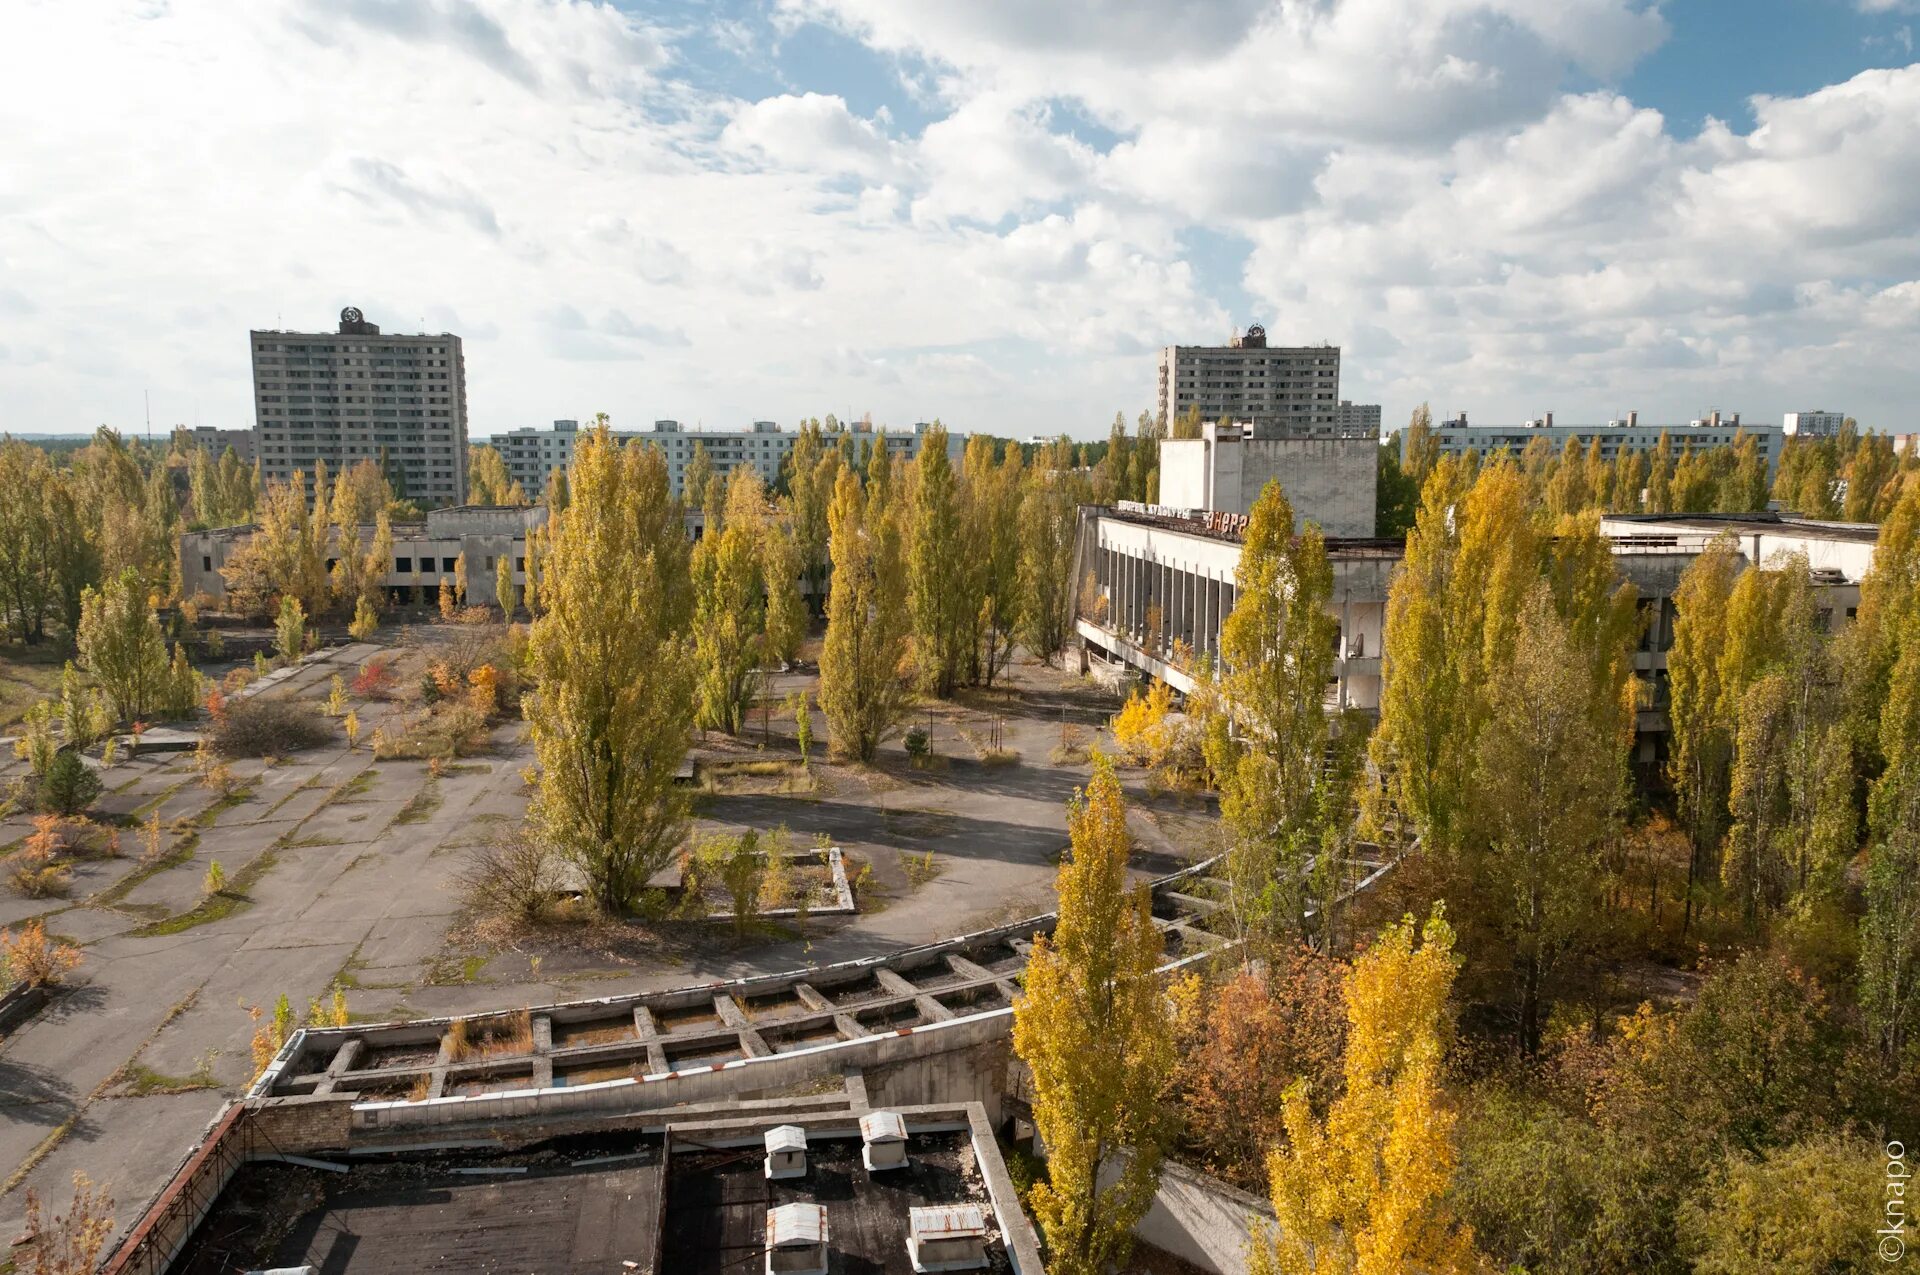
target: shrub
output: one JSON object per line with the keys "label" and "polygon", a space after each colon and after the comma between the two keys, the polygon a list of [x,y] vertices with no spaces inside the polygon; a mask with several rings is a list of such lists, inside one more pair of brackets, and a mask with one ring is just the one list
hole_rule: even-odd
{"label": "shrub", "polygon": [[20,895],[30,898],[64,897],[71,885],[71,870],[67,865],[55,862],[47,853],[24,849],[16,854],[10,862],[9,877],[11,885]]}
{"label": "shrub", "polygon": [[332,732],[325,720],[312,706],[298,701],[258,698],[230,703],[224,721],[214,726],[212,736],[214,748],[228,758],[280,756],[325,744],[331,740]]}
{"label": "shrub", "polygon": [[103,784],[75,751],[62,751],[55,756],[42,780],[41,799],[45,806],[64,815],[75,815],[88,808],[102,790]]}
{"label": "shrub", "polygon": [[1730,1156],[1707,1186],[1679,1212],[1679,1233],[1699,1275],[1787,1275],[1791,1272],[1856,1270],[1852,1260],[1873,1250],[1875,1222],[1881,1219],[1881,1196],[1887,1185],[1880,1148],[1872,1143],[1829,1134],[1764,1154],[1757,1162]]}
{"label": "shrub", "polygon": [[1165,682],[1156,680],[1143,698],[1135,689],[1111,723],[1116,742],[1135,765],[1156,766],[1164,761],[1171,746],[1170,729],[1167,719],[1171,705],[1171,690]]}
{"label": "shrub", "polygon": [[546,919],[559,891],[557,864],[549,847],[532,837],[517,837],[485,845],[457,878],[469,907],[481,915],[516,922],[537,923]]}
{"label": "shrub", "polygon": [[930,752],[930,738],[927,731],[920,727],[912,727],[903,735],[903,745],[912,760],[917,764],[925,760]]}
{"label": "shrub", "polygon": [[390,696],[394,681],[390,662],[384,659],[372,659],[362,666],[356,675],[351,687],[353,694],[363,698],[385,699]]}
{"label": "shrub", "polygon": [[27,922],[17,930],[0,930],[0,970],[5,971],[0,983],[19,982],[31,986],[55,986],[81,962],[82,954],[78,948],[61,940],[48,938],[43,923],[36,920]]}
{"label": "shrub", "polygon": [[96,1187],[84,1172],[74,1173],[74,1201],[65,1213],[48,1216],[38,1194],[30,1187],[26,1194],[26,1232],[36,1238],[31,1248],[23,1253],[22,1275],[89,1275],[96,1270],[101,1253],[114,1233],[113,1200],[102,1187]]}
{"label": "shrub", "polygon": [[226,875],[220,862],[216,859],[210,862],[203,881],[203,892],[209,896],[222,894],[225,890],[227,884]]}

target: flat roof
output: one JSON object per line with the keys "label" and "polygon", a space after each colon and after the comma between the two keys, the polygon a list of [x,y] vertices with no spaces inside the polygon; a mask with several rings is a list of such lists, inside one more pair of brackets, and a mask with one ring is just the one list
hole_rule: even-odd
{"label": "flat roof", "polygon": [[526,1152],[422,1153],[394,1160],[357,1160],[340,1172],[288,1163],[254,1162],[244,1165],[170,1271],[175,1275],[226,1275],[229,1271],[310,1266],[329,1275],[393,1275],[437,1271],[605,1275],[634,1260],[644,1272],[655,1266],[663,1173],[660,1137],[631,1134]]}
{"label": "flat roof", "polygon": [[1603,521],[1660,527],[1683,528],[1711,535],[1716,533],[1794,535],[1815,539],[1872,544],[1878,542],[1879,526],[1872,524],[1815,520],[1788,514],[1762,512],[1737,514],[1694,513],[1676,514],[1603,514]]}
{"label": "flat roof", "polygon": [[912,1209],[963,1206],[978,1208],[986,1221],[988,1270],[1006,1272],[1012,1269],[968,1133],[957,1131],[911,1132],[907,1166],[870,1174],[861,1162],[859,1136],[813,1137],[805,1177],[769,1181],[764,1177],[757,1147],[700,1149],[697,1138],[684,1139],[675,1131],[667,1172],[664,1226],[658,1270],[676,1275],[736,1275],[761,1269],[769,1211],[791,1203],[815,1203],[826,1208],[831,1269],[912,1275],[907,1245]]}

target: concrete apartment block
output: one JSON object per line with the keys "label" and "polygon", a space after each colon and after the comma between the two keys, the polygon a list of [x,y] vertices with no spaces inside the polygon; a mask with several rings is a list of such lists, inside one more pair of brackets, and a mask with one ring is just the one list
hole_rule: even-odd
{"label": "concrete apartment block", "polygon": [[1163,420],[1171,422],[1195,408],[1203,421],[1227,420],[1249,423],[1255,437],[1336,437],[1341,435],[1339,392],[1340,348],[1335,346],[1269,347],[1265,329],[1256,324],[1226,346],[1168,346],[1159,355],[1158,408]]}
{"label": "concrete apartment block", "polygon": [[1817,438],[1837,436],[1847,418],[1845,413],[1814,410],[1786,413],[1783,418],[1783,430],[1786,435]]}
{"label": "concrete apartment block", "polygon": [[263,478],[287,480],[298,470],[309,474],[322,459],[334,473],[361,460],[386,458],[388,473],[405,495],[425,506],[455,505],[464,500],[466,487],[467,419],[462,338],[452,334],[385,335],[354,306],[342,310],[338,330],[330,334],[257,329],[250,332],[256,406],[257,444]]}
{"label": "concrete apartment block", "polygon": [[[1754,437],[1759,454],[1773,472],[1777,465],[1786,434],[1780,426],[1741,423],[1738,413],[1724,418],[1716,411],[1690,422],[1662,425],[1639,423],[1637,412],[1629,412],[1625,419],[1598,424],[1555,424],[1552,412],[1518,425],[1502,426],[1469,425],[1465,413],[1439,423],[1432,433],[1441,455],[1460,455],[1470,451],[1487,456],[1504,447],[1517,456],[1536,438],[1543,438],[1554,452],[1559,452],[1571,437],[1583,451],[1598,439],[1604,460],[1611,462],[1623,449],[1653,450],[1665,433],[1676,456],[1684,446],[1699,451],[1732,444],[1744,437]],[[1402,434],[1403,459],[1406,439]]]}
{"label": "concrete apartment block", "polygon": [[196,426],[187,431],[193,442],[217,461],[229,447],[234,451],[241,462],[250,463],[255,459],[255,431],[251,429],[225,429],[209,426]]}

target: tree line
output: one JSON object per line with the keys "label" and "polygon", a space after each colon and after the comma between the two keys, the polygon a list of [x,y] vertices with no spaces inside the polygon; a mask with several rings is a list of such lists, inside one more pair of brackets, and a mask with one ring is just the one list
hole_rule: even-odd
{"label": "tree line", "polygon": [[[1592,510],[1604,513],[1748,513],[1766,510],[1770,499],[1797,513],[1816,519],[1879,523],[1889,516],[1906,476],[1920,466],[1920,454],[1899,455],[1889,434],[1860,432],[1850,417],[1835,437],[1787,437],[1771,478],[1756,436],[1737,431],[1734,442],[1699,449],[1663,430],[1652,448],[1622,447],[1609,460],[1598,437],[1583,447],[1570,436],[1556,449],[1544,435],[1533,437],[1515,457],[1534,506],[1555,517]],[[1422,489],[1440,459],[1440,439],[1425,404],[1413,412],[1408,427],[1381,445],[1377,481],[1377,525],[1381,535],[1401,535],[1412,527]]]}
{"label": "tree line", "polygon": [[[1021,448],[976,435],[955,464],[944,427],[926,429],[912,461],[876,434],[861,466],[854,463],[852,435],[804,424],[773,491],[746,465],[725,476],[688,467],[683,498],[672,495],[665,457],[657,448],[615,441],[603,420],[583,438],[568,477],[568,498],[528,546],[534,692],[525,700],[541,771],[536,810],[543,835],[583,869],[601,906],[628,911],[685,831],[685,801],[671,781],[695,727],[739,732],[759,694],[763,669],[793,659],[808,627],[806,597],[825,598],[819,696],[834,754],[866,762],[899,726],[916,692],[946,697],[1003,677],[1017,643],[1041,660],[1056,660],[1071,634],[1071,566],[1079,508],[1090,488],[1063,439],[1027,461]],[[697,499],[703,510],[699,539],[686,537],[686,510]]]}
{"label": "tree line", "polygon": [[[1185,709],[1206,785],[1219,794],[1224,862],[1212,923],[1241,941],[1229,968],[1159,982],[1162,947],[1145,887],[1127,883],[1125,801],[1104,759],[1069,819],[1074,853],[1060,871],[1060,926],[1036,951],[1016,1014],[1015,1048],[1034,1074],[1036,1120],[1050,1150],[1046,1181],[1029,1192],[1055,1270],[1093,1272],[1123,1260],[1165,1154],[1174,1150],[1270,1197],[1279,1222],[1248,1255],[1254,1271],[1779,1271],[1864,1269],[1884,1202],[1886,1140],[1914,1140],[1912,1085],[1920,1075],[1914,972],[1920,961],[1920,479],[1894,476],[1856,616],[1839,626],[1804,556],[1744,564],[1728,539],[1696,558],[1677,589],[1666,792],[1640,793],[1629,780],[1636,715],[1654,704],[1634,665],[1647,612],[1616,568],[1593,507],[1555,510],[1518,457],[1438,457],[1423,486],[1388,606],[1379,722],[1328,708],[1331,573],[1324,542],[1271,484],[1252,509],[1218,668],[1203,663]],[[1415,848],[1371,894],[1340,903],[1335,864],[1358,837]]]}

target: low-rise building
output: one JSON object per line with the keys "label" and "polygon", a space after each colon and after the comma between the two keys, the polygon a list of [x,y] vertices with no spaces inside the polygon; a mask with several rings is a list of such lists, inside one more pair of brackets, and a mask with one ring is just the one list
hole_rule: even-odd
{"label": "low-rise building", "polygon": [[234,429],[224,429],[210,426],[196,426],[186,431],[194,444],[216,459],[220,458],[226,450],[232,449],[240,461],[251,464],[255,458],[255,432],[252,428]]}
{"label": "low-rise building", "polygon": [[[1237,571],[1246,518],[1240,515],[1124,504],[1082,507],[1073,579],[1084,582],[1076,622],[1084,655],[1158,676],[1183,694],[1194,689],[1203,657],[1219,660],[1221,627],[1237,601]],[[1668,693],[1666,665],[1677,616],[1673,598],[1685,569],[1718,537],[1730,537],[1745,562],[1773,566],[1794,553],[1806,555],[1827,624],[1836,631],[1851,620],[1858,606],[1860,582],[1871,567],[1877,529],[1871,525],[1813,521],[1786,515],[1613,515],[1601,519],[1621,575],[1636,586],[1644,620],[1634,666],[1642,685],[1634,763],[1643,782],[1656,787],[1666,758]],[[1335,580],[1330,608],[1339,622],[1337,655],[1326,695],[1328,706],[1378,713],[1387,598],[1404,550],[1402,541],[1331,537],[1326,542]]]}
{"label": "low-rise building", "polygon": [[1770,473],[1775,470],[1786,438],[1782,426],[1742,424],[1738,413],[1724,416],[1717,410],[1685,424],[1652,425],[1640,423],[1637,411],[1603,424],[1555,424],[1552,411],[1516,426],[1469,425],[1465,411],[1435,427],[1431,435],[1442,455],[1462,455],[1470,451],[1486,457],[1505,447],[1517,456],[1533,441],[1542,439],[1557,453],[1570,438],[1583,450],[1598,440],[1603,458],[1610,462],[1624,449],[1652,451],[1665,434],[1676,455],[1685,446],[1697,451],[1734,444],[1751,436]]}
{"label": "low-rise building", "polygon": [[[496,574],[499,557],[512,558],[516,587],[525,589],[526,532],[545,523],[546,507],[458,506],[429,510],[423,522],[392,525],[393,559],[381,583],[394,605],[428,603],[437,594],[441,580],[454,580],[458,558],[465,555],[469,603],[477,605],[497,605]],[[227,594],[223,567],[257,529],[250,525],[181,533],[180,558],[183,597],[208,599],[217,604]],[[362,544],[371,543],[374,527],[362,528]]]}

